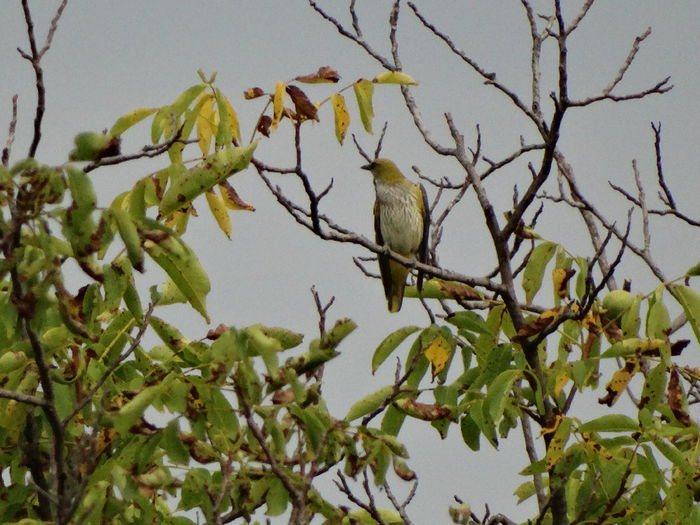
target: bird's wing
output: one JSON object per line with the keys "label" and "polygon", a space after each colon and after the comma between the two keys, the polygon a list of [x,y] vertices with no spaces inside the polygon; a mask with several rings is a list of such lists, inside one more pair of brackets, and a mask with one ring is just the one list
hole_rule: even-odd
{"label": "bird's wing", "polygon": [[[420,183],[419,188],[421,195],[422,201],[423,234],[418,253],[418,260],[426,265],[428,261],[428,247],[430,222],[430,210],[426,191],[423,185]],[[416,286],[419,291],[422,291],[423,276],[423,272],[419,271],[418,273]]]}
{"label": "bird's wing", "polygon": [[[378,259],[381,277],[386,296],[389,297],[392,293],[391,266],[390,268],[391,259],[385,255],[378,254]],[[384,246],[385,244],[381,232],[380,216],[379,209],[379,203],[375,200],[374,209],[374,217],[375,239],[377,245]]]}

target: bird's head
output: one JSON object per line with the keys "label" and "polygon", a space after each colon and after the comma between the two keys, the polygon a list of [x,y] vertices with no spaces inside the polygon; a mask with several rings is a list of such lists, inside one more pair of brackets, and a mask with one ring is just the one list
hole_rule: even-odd
{"label": "bird's head", "polygon": [[399,182],[405,180],[405,179],[393,161],[383,158],[377,158],[372,162],[361,167],[363,169],[370,171],[377,180],[383,183],[388,184]]}

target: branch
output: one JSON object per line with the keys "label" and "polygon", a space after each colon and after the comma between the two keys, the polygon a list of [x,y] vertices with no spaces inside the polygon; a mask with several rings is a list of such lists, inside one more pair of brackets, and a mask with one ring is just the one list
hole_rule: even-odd
{"label": "branch", "polygon": [[152,302],[144,314],[143,321],[134,339],[129,347],[124,353],[120,355],[109,365],[100,378],[90,390],[81,399],[70,414],[63,419],[63,424],[66,425],[89,403],[93,400],[94,396],[97,392],[123,361],[131,355],[139,345],[149,326],[150,318],[156,305]]}
{"label": "branch", "polygon": [[1,164],[6,167],[8,166],[9,159],[11,152],[12,146],[15,138],[15,134],[17,122],[17,104],[18,96],[16,93],[12,98],[12,116],[10,121],[7,141],[5,146],[2,151]]}
{"label": "branch", "polygon": [[11,399],[23,403],[40,407],[47,407],[48,405],[47,401],[43,398],[10,390],[0,389],[0,398]]}
{"label": "branch", "polygon": [[40,63],[43,56],[50,48],[60,18],[67,3],[67,0],[62,0],[51,22],[44,46],[41,50],[38,50],[34,31],[34,25],[28,4],[28,0],[21,0],[22,7],[27,28],[27,33],[30,46],[30,53],[25,52],[17,47],[20,56],[30,62],[34,70],[35,76],[35,82],[37,93],[37,100],[35,117],[34,122],[34,135],[29,150],[28,157],[34,157],[39,143],[41,139],[41,129],[43,117],[45,110],[45,89],[43,75],[43,69]]}
{"label": "branch", "polygon": [[354,13],[354,6],[351,5],[353,24],[356,30],[356,34],[354,34],[345,29],[343,25],[338,20],[331,16],[318,6],[314,0],[308,0],[309,4],[322,18],[334,25],[340,34],[345,37],[354,42],[365,50],[368,54],[382,65],[386,69],[392,71],[396,69],[387,59],[378,53],[363,39],[356,23],[356,16]]}
{"label": "branch", "polygon": [[141,151],[133,154],[108,157],[89,164],[84,167],[83,171],[87,173],[101,167],[105,166],[116,165],[142,158],[152,158],[166,153],[168,149],[176,143],[180,143],[184,145],[195,143],[198,140],[180,140],[180,129],[171,140],[155,145],[145,145]]}

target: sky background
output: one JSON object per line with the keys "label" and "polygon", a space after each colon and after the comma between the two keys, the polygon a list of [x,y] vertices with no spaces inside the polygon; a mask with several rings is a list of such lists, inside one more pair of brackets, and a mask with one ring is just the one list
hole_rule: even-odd
{"label": "sky background", "polygon": [[[257,85],[270,92],[277,81],[313,72],[320,66],[330,65],[342,75],[340,86],[381,73],[380,66],[318,16],[303,0],[134,1],[69,0],[51,49],[43,60],[47,97],[44,134],[37,156],[43,163],[63,164],[77,132],[109,128],[119,116],[137,107],[167,105],[183,90],[199,81],[196,71],[218,72],[217,84],[237,108],[243,136],[249,136],[264,102],[243,100],[243,90]],[[671,75],[674,88],[669,94],[621,104],[603,103],[569,112],[562,130],[561,149],[573,166],[584,193],[622,224],[629,204],[609,189],[608,180],[633,190],[631,162],[636,158],[651,201],[656,193],[651,122],[662,122],[665,175],[681,210],[697,216],[700,176],[696,158],[700,139],[697,59],[700,48],[700,2],[598,1],[569,43],[571,98],[581,98],[599,93],[617,73],[635,37],[651,26],[653,31],[617,92],[621,94],[642,90]],[[336,297],[328,319],[351,317],[360,327],[340,347],[342,355],[326,367],[324,390],[332,413],[341,418],[352,402],[393,380],[393,365],[388,361],[375,377],[370,375],[370,358],[378,343],[391,331],[410,324],[424,326],[430,321],[418,303],[407,299],[400,314],[387,314],[381,284],[362,275],[351,258],[368,254],[353,246],[325,243],[291,221],[251,168],[229,179],[243,199],[257,207],[256,213],[234,212],[231,242],[219,231],[201,202],[199,219],[191,221],[185,240],[197,251],[214,285],[207,302],[213,322],[242,326],[257,323],[283,326],[305,333],[307,342],[317,335],[317,316],[310,290],[314,285],[323,300]],[[481,125],[483,154],[495,160],[516,151],[521,135],[527,143],[537,141],[536,130],[498,93],[469,70],[422,27],[406,6],[400,17],[398,34],[404,70],[421,83],[412,91],[435,138],[450,145],[443,114],[449,110],[469,143],[475,143],[475,124]],[[455,493],[481,514],[485,503],[519,521],[534,514],[534,500],[517,507],[511,494],[524,479],[515,474],[528,463],[516,429],[495,453],[485,442],[477,454],[464,447],[457,428],[452,428],[445,443],[424,425],[407,425],[402,435],[422,483],[409,513],[416,523],[448,522],[446,509]],[[529,30],[520,1],[434,1],[415,2],[427,17],[482,66],[529,101]],[[371,238],[373,191],[370,176],[358,168],[363,162],[349,137],[341,148],[335,140],[330,107],[323,107],[318,124],[303,126],[304,164],[318,190],[334,180],[334,189],[322,203],[322,210],[343,225]],[[30,143],[35,100],[33,72],[15,49],[28,47],[20,3],[5,0],[0,7],[0,143],[5,141],[13,94],[19,93],[19,123],[11,161],[22,159]],[[393,158],[407,176],[415,164],[425,175],[461,181],[464,175],[453,162],[431,154],[408,119],[397,87],[376,86],[374,130],[389,122],[382,155]],[[481,277],[494,267],[493,253],[478,206],[470,193],[449,221],[438,253],[443,267]],[[670,276],[677,277],[698,260],[697,237],[681,224],[658,220],[654,222],[652,251]],[[541,236],[562,243],[576,255],[591,256],[590,242],[582,236],[579,215],[560,205],[545,202],[545,213],[537,229]],[[103,207],[145,175],[165,165],[164,159],[100,169],[92,173]],[[388,54],[387,19],[391,1],[357,1],[364,35],[379,53]],[[500,216],[510,207],[513,184],[528,182],[527,160],[538,161],[535,153],[489,180],[487,188]],[[294,152],[287,122],[277,134],[259,145],[256,156],[270,165],[293,166]],[[632,279],[633,290],[646,291],[657,285],[635,258],[627,257],[618,277]],[[179,321],[188,337],[200,338],[208,329],[199,318],[176,306],[162,316]],[[58,1],[30,1],[41,43]],[[552,110],[545,94],[554,89],[554,41],[543,53],[543,105]],[[122,152],[136,151],[149,141],[150,127],[141,124],[125,134]],[[378,136],[364,133],[350,93],[351,131],[367,151],[373,151]],[[339,87],[323,85],[303,87],[312,100],[323,100]],[[319,3],[347,23],[346,2],[328,1]],[[303,198],[296,180],[273,177],[292,197]],[[582,2],[566,1],[566,15],[570,20]],[[144,287],[158,281],[157,271],[142,277]],[[539,12],[550,12],[549,2],[532,1]],[[685,350],[697,361],[697,344]],[[542,294],[537,302],[547,306],[550,296]],[[589,410],[599,410],[594,393]]]}

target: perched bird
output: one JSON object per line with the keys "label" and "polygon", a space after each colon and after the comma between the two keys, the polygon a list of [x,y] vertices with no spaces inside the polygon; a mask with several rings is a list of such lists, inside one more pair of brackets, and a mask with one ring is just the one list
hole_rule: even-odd
{"label": "perched bird", "polygon": [[[379,158],[362,167],[373,174],[376,197],[374,208],[375,230],[376,242],[407,258],[415,258],[421,262],[426,262],[429,224],[429,209],[424,187],[405,178],[394,163],[389,159]],[[390,312],[398,312],[401,307],[408,268],[386,255],[380,254],[378,258],[383,285]],[[417,288],[421,291],[423,276],[419,271],[417,281]]]}

